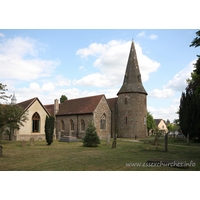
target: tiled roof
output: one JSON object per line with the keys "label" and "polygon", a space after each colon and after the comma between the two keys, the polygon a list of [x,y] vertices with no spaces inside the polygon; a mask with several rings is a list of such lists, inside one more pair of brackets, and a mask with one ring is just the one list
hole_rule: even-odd
{"label": "tiled roof", "polygon": [[54,104],[49,104],[51,105],[44,105],[44,106],[48,112],[49,112],[51,116],[54,116]]}
{"label": "tiled roof", "polygon": [[81,114],[86,114],[93,113],[100,101],[104,96],[105,95],[97,95],[99,96],[94,96],[82,98],[75,99],[69,100],[64,101],[59,107],[59,111],[58,111],[57,115],[64,115]]}
{"label": "tiled roof", "polygon": [[[162,119],[154,119],[156,123],[156,126],[158,126],[158,125]],[[163,120],[163,122],[164,122],[164,121]]]}
{"label": "tiled roof", "polygon": [[111,111],[115,106],[117,102],[118,98],[118,97],[114,98],[107,99],[107,102],[110,108]]}
{"label": "tiled roof", "polygon": [[34,103],[37,98],[37,97],[30,99],[17,104],[18,105],[22,107],[26,110],[27,109]]}
{"label": "tiled roof", "polygon": [[49,116],[50,113],[48,111],[43,105],[37,97],[30,99],[17,104],[18,105],[24,108],[24,110],[26,110],[37,100],[47,113]]}

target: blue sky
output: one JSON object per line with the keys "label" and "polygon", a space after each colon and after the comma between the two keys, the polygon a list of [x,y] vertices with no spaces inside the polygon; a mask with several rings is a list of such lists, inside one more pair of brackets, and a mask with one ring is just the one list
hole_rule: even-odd
{"label": "blue sky", "polygon": [[115,97],[122,84],[129,53],[132,38],[134,38],[143,84],[148,94],[148,110],[153,114],[154,118],[160,118],[173,120],[178,117],[175,113],[178,109],[180,97],[186,86],[186,79],[190,77],[191,72],[199,50],[189,46],[194,38],[197,29],[39,29],[0,29],[0,82],[7,85],[8,94],[15,92],[18,102],[26,100],[37,96],[41,100],[43,104],[52,104],[54,100],[64,94],[70,99],[101,94],[105,94],[107,98]]}

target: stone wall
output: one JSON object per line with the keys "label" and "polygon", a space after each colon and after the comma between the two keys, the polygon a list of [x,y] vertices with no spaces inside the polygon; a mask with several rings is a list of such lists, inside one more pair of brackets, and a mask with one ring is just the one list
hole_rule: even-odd
{"label": "stone wall", "polygon": [[125,94],[120,94],[118,97],[118,120],[119,137],[130,138],[135,138],[135,136],[141,138],[143,138],[147,136],[147,120],[146,122],[147,114],[146,95],[141,93],[123,93]]}
{"label": "stone wall", "polygon": [[[58,137],[58,131],[62,132],[61,133],[61,135],[72,136],[77,137],[78,135],[78,138],[83,138],[85,136],[85,132],[88,127],[89,123],[89,122],[93,120],[93,114],[86,114],[82,115],[70,115],[56,116],[56,122],[57,120],[56,127],[56,133]],[[85,131],[81,131],[81,120],[84,120],[85,124]],[[73,120],[74,124],[74,129],[72,132],[71,128],[71,124],[70,121]],[[64,122],[64,130],[61,130],[61,123],[62,119]],[[78,125],[77,123],[78,120]]]}
{"label": "stone wall", "polygon": [[[106,100],[105,97],[103,97],[96,108],[94,112],[94,122],[97,132],[97,133],[101,140],[102,139],[106,139],[107,135],[107,134],[111,134],[111,112]],[[103,116],[104,113],[106,116],[106,129],[101,129],[100,126],[101,117]]]}

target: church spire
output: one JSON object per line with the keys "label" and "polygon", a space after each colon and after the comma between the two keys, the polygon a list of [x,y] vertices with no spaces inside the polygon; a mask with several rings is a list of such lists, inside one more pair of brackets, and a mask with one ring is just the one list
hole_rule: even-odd
{"label": "church spire", "polygon": [[15,96],[15,92],[14,92],[12,97],[11,100],[11,105],[15,105],[17,102],[17,100]]}
{"label": "church spire", "polygon": [[130,51],[128,61],[124,78],[124,81],[122,86],[117,95],[121,94],[122,93],[143,93],[147,95],[147,93],[144,88],[142,84],[141,76],[138,63],[137,58],[135,47],[133,40],[132,41],[131,47]]}

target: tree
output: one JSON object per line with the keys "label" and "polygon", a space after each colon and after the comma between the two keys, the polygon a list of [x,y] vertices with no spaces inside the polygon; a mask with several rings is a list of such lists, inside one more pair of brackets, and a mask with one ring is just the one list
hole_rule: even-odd
{"label": "tree", "polygon": [[[197,55],[198,58],[195,64],[194,63],[194,68],[195,68],[191,74],[191,79],[187,79],[188,87],[185,89],[189,92],[194,92],[198,95],[200,96],[200,55]],[[194,46],[195,48],[200,46],[200,30],[196,32],[197,37],[193,40],[191,45],[190,46],[190,47]]]}
{"label": "tree", "polygon": [[83,146],[88,147],[97,147],[98,145],[99,143],[100,145],[100,140],[98,136],[96,131],[96,127],[94,125],[92,121],[91,121],[88,126],[88,128],[87,128],[85,137],[83,139]]}
{"label": "tree", "polygon": [[170,123],[170,121],[171,120],[167,119],[166,123]]}
{"label": "tree", "polygon": [[68,100],[68,98],[64,95],[62,95],[60,99],[60,103],[62,103],[66,100]]}
{"label": "tree", "polygon": [[[187,79],[188,86],[186,88],[186,92],[183,92],[182,95],[180,103],[179,117],[180,123],[180,127],[184,135],[187,136],[188,133],[191,139],[192,138],[196,138],[196,137],[200,138],[200,87],[200,55],[197,55],[198,58],[195,64],[195,68],[191,74],[191,79]],[[189,47],[194,46],[195,48],[200,46],[200,30],[196,32],[197,37],[193,40],[191,45]]]}
{"label": "tree", "polygon": [[167,126],[168,132],[171,132],[172,131],[174,126],[172,125],[174,124],[168,124]]}
{"label": "tree", "polygon": [[153,118],[152,114],[151,113],[147,111],[147,126],[148,134],[149,136],[149,132],[152,128],[152,131],[155,127],[156,126],[155,121]]}
{"label": "tree", "polygon": [[54,128],[55,118],[52,116],[46,116],[45,127],[45,135],[46,137],[47,145],[51,145],[52,142],[53,144],[53,138]]}
{"label": "tree", "polygon": [[159,139],[161,132],[160,134],[160,130],[158,126],[155,126],[154,128],[154,132],[156,135],[154,142],[154,145],[157,145],[158,143],[158,139]]}
{"label": "tree", "polygon": [[195,46],[195,48],[199,46],[200,46],[200,30],[196,32],[197,37],[193,40],[191,45],[190,44],[190,48],[192,46]]}
{"label": "tree", "polygon": [[[5,89],[6,85],[2,85],[2,83],[0,83],[0,99],[6,100],[12,96],[9,96],[5,95],[5,91],[7,91],[6,87]],[[1,90],[2,90],[2,91],[1,92]]]}
{"label": "tree", "polygon": [[20,126],[24,126],[24,124],[28,118],[27,115],[28,115],[28,111],[26,110],[25,112],[24,108],[21,107],[16,104],[17,105],[7,105],[9,104],[4,105],[0,104],[0,132],[7,130],[8,136],[9,134],[9,139],[11,139],[11,135],[15,134],[14,133],[14,130],[19,130]]}

